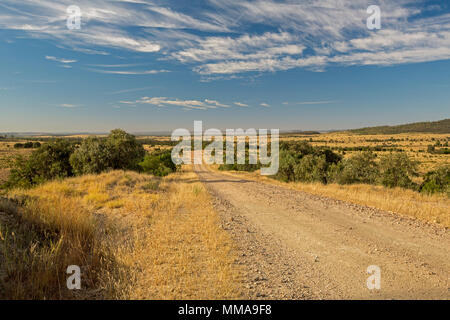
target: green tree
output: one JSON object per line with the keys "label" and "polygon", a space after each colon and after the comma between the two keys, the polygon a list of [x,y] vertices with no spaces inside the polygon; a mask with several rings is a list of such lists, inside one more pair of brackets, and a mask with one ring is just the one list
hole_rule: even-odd
{"label": "green tree", "polygon": [[295,177],[295,172],[296,158],[294,157],[294,153],[290,151],[281,149],[283,150],[280,150],[279,159],[279,167],[278,171],[277,176],[280,180],[288,182],[290,181],[294,181]]}
{"label": "green tree", "polygon": [[423,183],[421,184],[420,189],[421,192],[430,194],[440,192],[446,192],[450,197],[450,166],[446,165],[438,168],[425,174]]}
{"label": "green tree", "polygon": [[86,174],[97,174],[112,168],[112,159],[111,150],[109,149],[105,139],[101,139],[94,137],[87,137],[81,144],[73,153],[70,158],[70,162],[73,168],[75,174],[79,175]]}
{"label": "green tree", "polygon": [[71,157],[70,162],[73,167],[76,174],[82,174],[99,173],[110,169],[131,170],[137,170],[140,168],[138,164],[144,157],[145,151],[141,143],[138,142],[135,137],[120,129],[112,130],[106,139],[95,138],[91,137],[84,140]]}
{"label": "green tree", "polygon": [[136,140],[135,136],[131,135],[120,129],[112,130],[110,134],[106,140],[107,147],[110,151],[111,155],[111,165],[113,169],[124,169],[135,170],[139,168],[138,164],[142,160],[145,155],[145,150],[142,145]]}
{"label": "green tree", "polygon": [[295,181],[310,182],[319,181],[317,182],[327,183],[327,175],[328,165],[325,155],[319,156],[309,154],[303,157],[295,167],[294,171],[295,177]]}
{"label": "green tree", "polygon": [[377,155],[372,152],[368,151],[364,152],[360,152],[347,159],[343,160],[342,164],[339,168],[341,170],[335,170],[338,169],[334,166],[334,172],[330,174],[333,176],[332,180],[340,184],[348,184],[359,183],[374,184],[377,180],[380,174],[378,166],[375,160]]}
{"label": "green tree", "polygon": [[67,141],[63,140],[56,140],[56,141],[43,144],[40,148],[33,151],[28,159],[21,157],[16,158],[11,165],[11,172],[8,180],[6,184],[7,187],[30,187],[39,183],[57,178],[65,178],[73,175],[72,167],[69,161],[70,156],[74,149],[73,145]]}
{"label": "green tree", "polygon": [[412,160],[408,157],[406,153],[402,152],[398,152],[394,153],[391,153],[381,158],[380,164],[381,176],[380,180],[383,185],[389,187],[395,187],[414,188],[415,186],[414,181],[413,183],[412,178],[418,176],[417,170],[418,166],[417,162]]}

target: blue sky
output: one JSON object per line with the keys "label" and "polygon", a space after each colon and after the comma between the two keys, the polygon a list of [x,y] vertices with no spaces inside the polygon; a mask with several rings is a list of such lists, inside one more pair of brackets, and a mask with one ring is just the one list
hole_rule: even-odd
{"label": "blue sky", "polygon": [[[446,1],[401,0],[397,1],[340,1],[332,0],[262,1],[213,0],[197,1],[93,0],[87,1],[1,0],[0,8],[0,132],[103,132],[118,127],[134,132],[165,131],[180,127],[192,127],[194,120],[204,120],[204,127],[231,128],[278,128],[284,130],[336,129],[443,119],[450,116],[450,8]],[[381,10],[381,30],[369,30],[366,25],[368,5],[378,5]],[[67,29],[67,7],[77,5],[81,11],[81,29]]]}

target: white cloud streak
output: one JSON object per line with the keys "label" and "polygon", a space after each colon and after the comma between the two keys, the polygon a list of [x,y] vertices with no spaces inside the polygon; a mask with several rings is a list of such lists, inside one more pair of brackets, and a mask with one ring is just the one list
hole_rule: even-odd
{"label": "white cloud streak", "polygon": [[87,70],[98,73],[107,74],[128,75],[149,75],[161,73],[167,73],[171,71],[167,70],[108,70],[98,69],[88,68]]}
{"label": "white cloud streak", "polygon": [[[220,101],[207,99],[201,100],[186,100],[178,99],[163,97],[143,97],[134,103],[141,104],[148,104],[160,107],[174,106],[183,108],[184,109],[191,109],[204,110],[222,108],[228,108],[231,106],[218,102]],[[123,103],[123,101],[120,102]]]}
{"label": "white cloud streak", "polygon": [[52,56],[45,56],[45,59],[58,62],[60,63],[67,64],[75,63],[78,61],[74,59],[69,59],[59,58]]}

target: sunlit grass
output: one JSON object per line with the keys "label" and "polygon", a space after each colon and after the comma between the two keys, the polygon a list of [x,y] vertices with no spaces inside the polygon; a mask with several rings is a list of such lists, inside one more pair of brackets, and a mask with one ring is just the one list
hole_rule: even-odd
{"label": "sunlit grass", "polygon": [[[17,299],[169,299],[175,298],[196,299],[232,298],[238,296],[238,289],[235,284],[239,274],[235,266],[231,240],[220,227],[217,215],[211,206],[209,195],[190,168],[186,167],[183,172],[173,174],[163,179],[133,172],[115,171],[98,175],[90,175],[50,182],[28,190],[12,190],[7,197],[13,200],[1,199],[0,204],[0,298]],[[66,270],[69,265],[79,265],[82,270],[82,290],[69,291],[66,286]]]}

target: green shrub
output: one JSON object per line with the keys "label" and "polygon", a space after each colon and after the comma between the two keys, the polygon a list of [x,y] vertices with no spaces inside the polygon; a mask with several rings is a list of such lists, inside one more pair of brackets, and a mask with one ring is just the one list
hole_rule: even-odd
{"label": "green shrub", "polygon": [[424,180],[420,187],[421,192],[430,194],[437,193],[447,193],[450,197],[450,166],[446,165],[435,170],[429,172],[425,174]]}
{"label": "green shrub", "polygon": [[338,154],[329,149],[321,147],[314,147],[304,141],[298,142],[283,142],[280,147],[280,158],[279,169],[276,177],[283,181],[302,181],[306,182],[319,181],[323,183],[328,183],[328,171],[331,166],[340,162],[342,157]]}
{"label": "green shrub", "polygon": [[391,153],[381,158],[380,165],[381,176],[380,177],[380,181],[383,185],[388,187],[392,187],[415,188],[416,186],[412,179],[414,177],[418,176],[417,170],[418,166],[418,163],[408,158],[407,154],[403,152],[397,152],[395,153]]}
{"label": "green shrub", "polygon": [[276,177],[281,180],[287,182],[296,180],[295,179],[295,165],[296,167],[297,160],[294,153],[290,151],[281,149],[283,150],[280,150],[279,165],[278,173],[277,173]]}
{"label": "green shrub", "polygon": [[135,170],[139,169],[139,163],[144,157],[146,152],[141,143],[136,140],[135,136],[131,135],[120,129],[112,130],[106,141],[107,146],[111,153],[111,163],[112,169],[122,169]]}
{"label": "green shrub", "polygon": [[55,140],[57,141],[44,144],[38,149],[33,152],[27,160],[22,157],[17,157],[11,165],[11,172],[8,180],[6,184],[7,187],[24,187],[26,188],[51,179],[68,177],[74,175],[69,160],[70,156],[74,149],[72,144],[64,140]]}
{"label": "green shrub", "polygon": [[171,150],[161,151],[151,154],[147,154],[142,162],[138,163],[143,172],[152,174],[156,176],[165,176],[177,170],[177,166],[173,162],[171,157],[171,153]]}
{"label": "green shrub", "polygon": [[112,160],[111,151],[106,144],[106,140],[93,137],[89,137],[82,142],[82,143],[73,153],[70,158],[70,162],[73,168],[75,174],[79,175],[84,174],[97,174],[112,168],[111,158]]}
{"label": "green shrub", "polygon": [[378,166],[375,161],[376,157],[376,154],[369,152],[360,152],[347,159],[343,160],[339,165],[335,165],[330,171],[330,180],[340,184],[349,184],[358,183],[375,184],[380,174]]}
{"label": "green shrub", "polygon": [[326,184],[327,182],[327,176],[328,164],[325,155],[318,156],[310,154],[305,156],[295,165],[294,172],[294,181],[311,182],[317,181]]}
{"label": "green shrub", "polygon": [[134,136],[129,134],[122,130],[117,129],[112,131],[108,137],[104,139],[90,137],[84,140],[71,157],[70,162],[73,167],[76,174],[86,174],[99,173],[109,169],[132,170],[139,170],[139,163],[145,155],[145,151],[141,143],[138,142]]}

